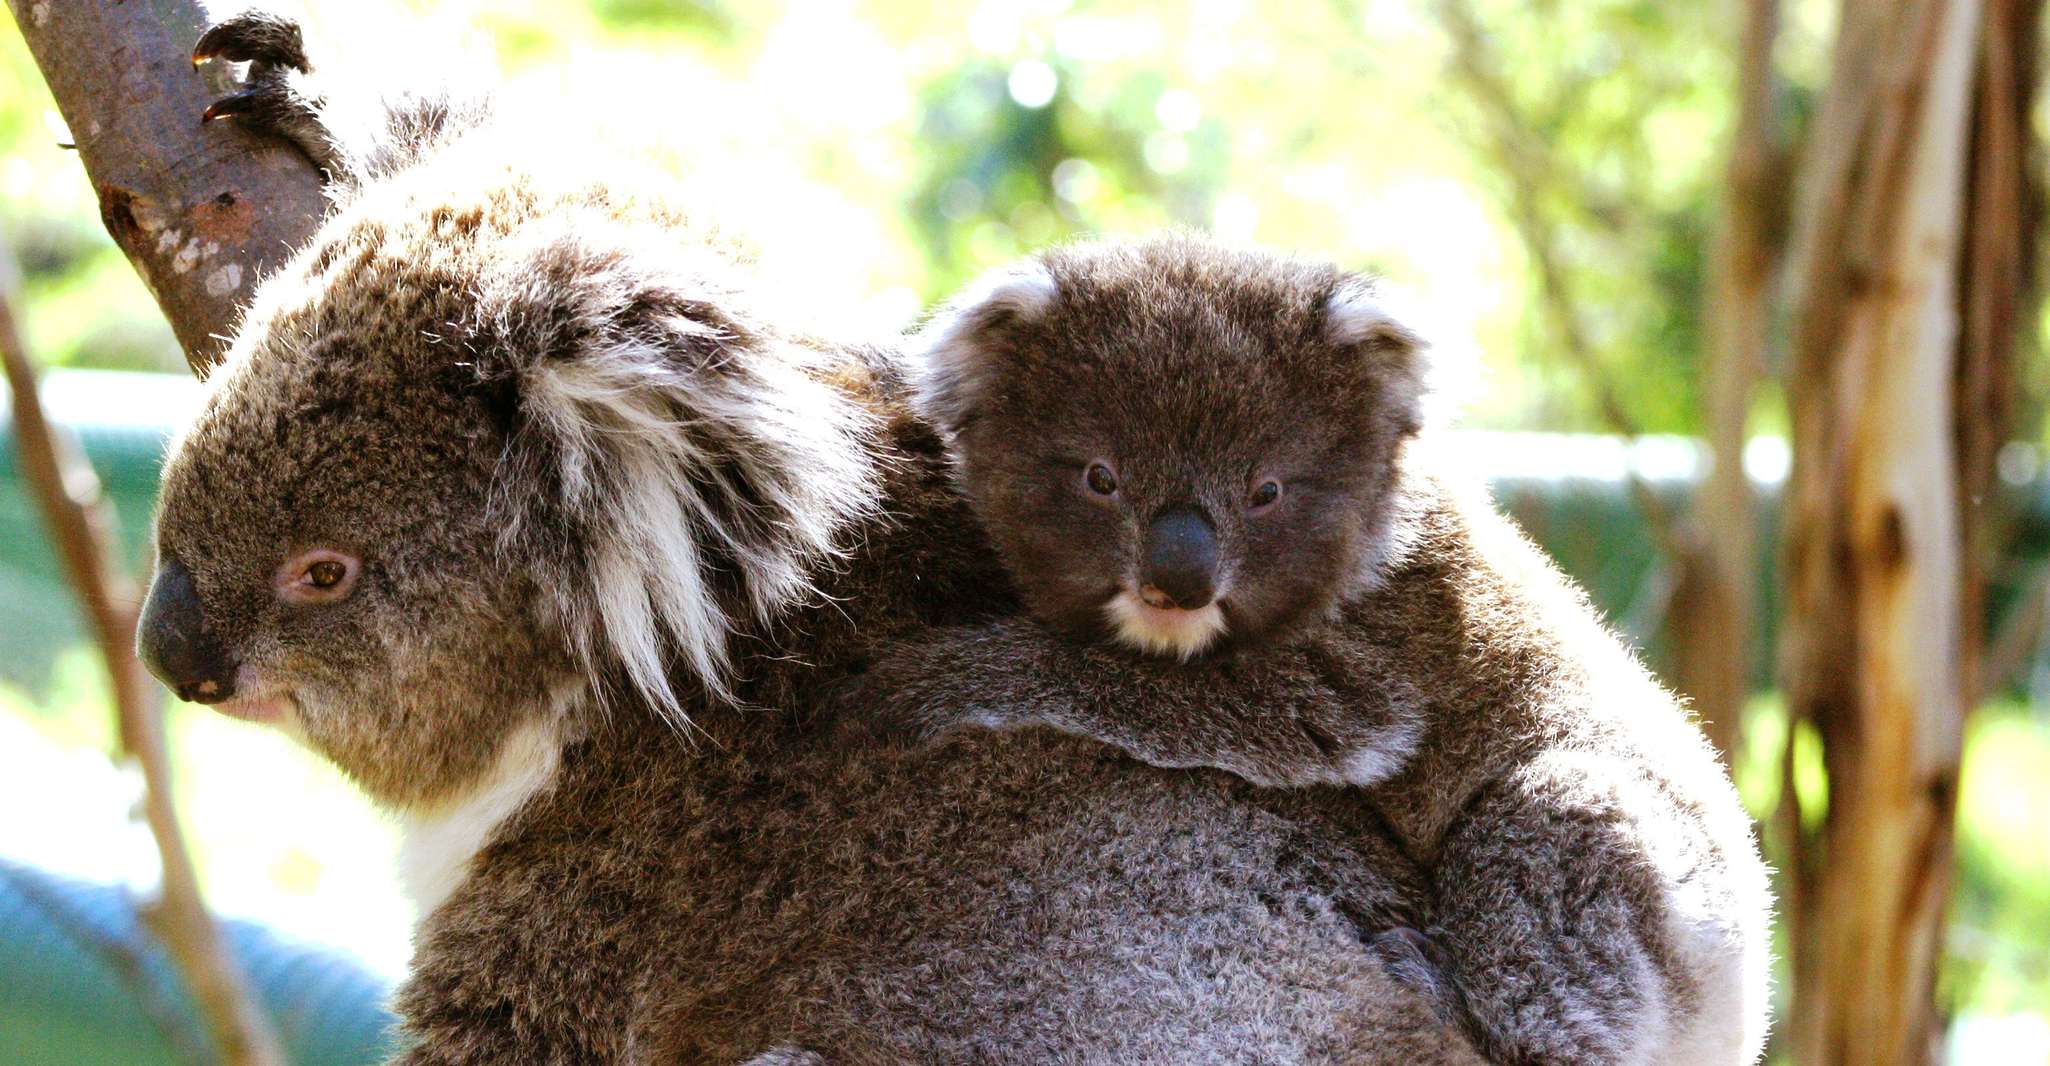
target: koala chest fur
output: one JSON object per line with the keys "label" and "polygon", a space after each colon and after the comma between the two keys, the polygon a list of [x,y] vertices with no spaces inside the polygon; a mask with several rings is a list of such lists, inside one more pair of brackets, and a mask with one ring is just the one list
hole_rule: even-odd
{"label": "koala chest fur", "polygon": [[561,741],[556,720],[535,720],[516,728],[483,778],[457,796],[424,810],[406,811],[401,817],[400,875],[419,915],[431,914],[466,877],[478,852],[510,815],[531,803],[540,792],[552,786],[559,766]]}

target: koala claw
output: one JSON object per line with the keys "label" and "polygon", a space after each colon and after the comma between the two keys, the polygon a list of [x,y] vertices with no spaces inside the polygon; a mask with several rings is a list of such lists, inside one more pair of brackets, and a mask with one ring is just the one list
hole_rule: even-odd
{"label": "koala claw", "polygon": [[261,98],[257,92],[241,92],[217,99],[208,105],[202,113],[202,122],[209,122],[234,116],[252,113],[259,107]]}
{"label": "koala claw", "polygon": [[302,73],[309,72],[311,68],[304,51],[300,28],[295,21],[268,12],[250,11],[232,17],[207,29],[197,41],[192,52],[192,62],[196,66],[211,60],[220,59],[232,62],[249,62],[293,69]]}
{"label": "koala claw", "polygon": [[202,124],[230,117],[250,132],[277,137],[294,144],[330,180],[353,174],[342,146],[322,120],[323,98],[313,90],[299,28],[296,22],[269,14],[253,11],[229,19],[207,30],[193,47],[194,65],[215,59],[249,63],[246,80],[239,90],[210,103],[201,114]]}

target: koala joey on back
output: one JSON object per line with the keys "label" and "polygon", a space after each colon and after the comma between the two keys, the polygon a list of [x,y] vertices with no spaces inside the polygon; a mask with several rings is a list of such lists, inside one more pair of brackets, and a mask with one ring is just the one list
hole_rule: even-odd
{"label": "koala joey on back", "polygon": [[1578,593],[1457,473],[1438,469],[1422,419],[1423,343],[1378,304],[1369,282],[1333,267],[1171,235],[1138,243],[1063,247],[987,279],[934,318],[921,337],[920,407],[950,438],[959,480],[1037,621],[1008,618],[923,636],[879,661],[852,696],[917,735],[1036,725],[1107,741],[1156,766],[1217,766],[1264,785],[1350,784],[1421,863],[1435,890],[1431,952],[1490,1058],[1529,1063],[1750,1063],[1760,1052],[1766,1018],[1768,889],[1747,821],[1715,757],[1683,710],[1600,624]]}
{"label": "koala joey on back", "polygon": [[478,106],[415,97],[358,144],[328,125],[293,24],[248,14],[207,32],[201,56],[251,62],[249,88],[212,112],[291,139],[330,173],[337,205],[309,243],[257,292],[201,411],[167,456],[154,535],[158,565],[138,635],[147,666],[182,696],[289,729],[402,819],[404,875],[422,911],[409,975],[397,995],[405,1063],[1397,1063],[1479,1062],[1405,945],[1429,895],[1411,863],[1356,804],[1254,788],[1225,774],[1154,770],[1075,737],[992,734],[923,753],[862,741],[824,700],[889,643],[1016,612],[1002,569],[951,485],[940,439],[910,413],[894,356],[797,333],[736,248],[679,204],[688,194],[615,158],[557,147],[530,115],[509,130]]}

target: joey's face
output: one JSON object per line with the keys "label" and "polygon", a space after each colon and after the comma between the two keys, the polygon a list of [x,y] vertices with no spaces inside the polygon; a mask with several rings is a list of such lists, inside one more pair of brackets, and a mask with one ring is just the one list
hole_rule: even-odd
{"label": "joey's face", "polygon": [[1368,460],[1389,458],[1367,435],[1311,414],[1327,405],[1289,379],[1274,352],[1197,352],[1190,358],[1227,360],[1244,379],[1217,390],[1196,379],[1144,381],[1130,370],[1095,361],[1014,383],[1011,395],[1038,397],[999,412],[962,438],[963,477],[1036,613],[1077,633],[1105,635],[1144,652],[1187,658],[1226,644],[1259,644],[1324,611],[1364,564],[1367,518],[1385,485]]}
{"label": "joey's face", "polygon": [[1219,648],[1267,642],[1327,613],[1339,596],[1360,586],[1379,557],[1397,449],[1414,428],[1414,384],[1380,348],[1407,335],[1362,339],[1331,318],[1351,314],[1340,273],[1176,240],[1107,251],[1081,249],[1051,254],[1012,313],[983,325],[972,386],[978,398],[952,426],[965,485],[1037,616],[1084,636],[1105,636],[1145,652],[1186,658]]}

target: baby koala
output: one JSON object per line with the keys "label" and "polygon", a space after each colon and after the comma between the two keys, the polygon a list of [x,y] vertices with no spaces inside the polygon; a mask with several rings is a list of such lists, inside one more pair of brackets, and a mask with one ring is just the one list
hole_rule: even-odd
{"label": "baby koala", "polygon": [[1719,764],[1684,711],[1601,625],[1579,594],[1463,479],[1435,469],[1422,416],[1424,345],[1376,301],[1370,282],[1331,266],[1172,235],[1134,244],[1061,247],[984,281],[940,313],[921,335],[920,407],[952,445],[960,481],[1033,616],[944,632],[892,650],[870,668],[857,697],[868,712],[927,736],[962,727],[1044,726],[1099,739],[1160,767],[1218,767],[1262,785],[1357,785],[1433,880],[1429,975],[1493,1060],[1520,1063],[1750,1063],[1766,1027],[1768,888],[1748,822]]}

